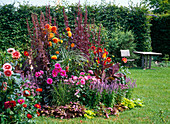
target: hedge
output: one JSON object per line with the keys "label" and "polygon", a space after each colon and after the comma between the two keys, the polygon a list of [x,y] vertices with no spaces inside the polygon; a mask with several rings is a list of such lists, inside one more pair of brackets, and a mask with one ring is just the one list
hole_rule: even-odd
{"label": "hedge", "polygon": [[[115,5],[109,4],[102,4],[98,6],[97,5],[87,6],[86,5],[88,12],[88,17],[89,23],[102,24],[111,35],[115,28],[120,27],[122,28],[122,31],[128,31],[132,30],[133,33],[135,37],[134,37],[136,45],[136,50],[143,51],[149,51],[153,48],[151,48],[150,31],[150,21],[147,15],[148,14],[148,10],[146,8],[139,6],[129,8],[125,7],[119,7]],[[26,19],[27,17],[30,22],[31,17],[31,13],[37,13],[39,16],[40,11],[41,11],[45,12],[46,8],[45,6],[38,7],[36,6],[25,5],[21,5],[17,8],[12,4],[7,4],[9,5],[0,6],[0,43],[2,44],[0,47],[3,51],[4,50],[9,47],[18,47],[27,48],[23,46],[25,46],[29,45],[29,39],[27,35]],[[61,32],[64,27],[63,6],[55,6],[51,7],[50,8],[52,17],[56,16],[57,20],[57,24]],[[67,16],[69,21],[70,27],[74,27],[74,15],[77,11],[77,5],[70,5],[65,7],[65,8]],[[82,6],[83,9],[86,6]],[[110,36],[109,34],[108,37]]]}

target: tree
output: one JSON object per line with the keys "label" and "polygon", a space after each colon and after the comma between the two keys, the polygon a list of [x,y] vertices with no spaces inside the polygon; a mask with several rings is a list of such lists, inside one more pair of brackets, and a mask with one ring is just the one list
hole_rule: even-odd
{"label": "tree", "polygon": [[154,10],[152,11],[155,13],[169,13],[170,11],[170,4],[169,0],[143,0],[143,3],[149,5],[149,8]]}

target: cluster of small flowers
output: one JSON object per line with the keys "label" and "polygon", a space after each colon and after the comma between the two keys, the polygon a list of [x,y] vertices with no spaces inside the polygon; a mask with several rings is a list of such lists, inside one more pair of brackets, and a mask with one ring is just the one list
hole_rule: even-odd
{"label": "cluster of small flowers", "polygon": [[[62,70],[61,66],[58,62],[57,64],[56,62],[55,67],[52,71],[52,77],[57,77],[57,76],[59,72],[62,77],[67,77],[66,70]],[[52,84],[53,81],[52,78],[48,78],[47,80],[47,84]]]}

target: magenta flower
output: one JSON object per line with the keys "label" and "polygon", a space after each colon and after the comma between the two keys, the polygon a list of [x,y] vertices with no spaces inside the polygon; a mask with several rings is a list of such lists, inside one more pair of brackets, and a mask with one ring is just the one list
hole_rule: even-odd
{"label": "magenta flower", "polygon": [[88,70],[88,73],[93,74],[93,71],[92,70]]}
{"label": "magenta flower", "polygon": [[41,76],[41,73],[40,72],[36,72],[35,75],[35,77],[37,77]]}
{"label": "magenta flower", "polygon": [[82,72],[81,71],[80,75],[84,75],[86,73]]}
{"label": "magenta flower", "polygon": [[86,76],[89,78],[87,79],[91,79],[91,76],[90,75]]}
{"label": "magenta flower", "polygon": [[47,79],[47,84],[52,84],[53,80],[50,78]]}
{"label": "magenta flower", "polygon": [[52,76],[55,77],[57,77],[58,72],[59,73],[57,69],[54,69],[52,72]]}
{"label": "magenta flower", "polygon": [[62,68],[60,67],[56,67],[55,69],[58,73],[61,72]]}
{"label": "magenta flower", "polygon": [[85,80],[83,79],[81,79],[81,84],[84,85],[85,85]]}
{"label": "magenta flower", "polygon": [[18,103],[21,104],[25,102],[25,100],[23,99],[18,99]]}
{"label": "magenta flower", "polygon": [[61,70],[60,75],[62,76],[66,76],[66,71],[65,70]]}
{"label": "magenta flower", "polygon": [[44,71],[40,70],[40,72],[43,76],[44,72]]}
{"label": "magenta flower", "polygon": [[55,68],[58,68],[62,66],[58,63],[56,63],[55,66]]}

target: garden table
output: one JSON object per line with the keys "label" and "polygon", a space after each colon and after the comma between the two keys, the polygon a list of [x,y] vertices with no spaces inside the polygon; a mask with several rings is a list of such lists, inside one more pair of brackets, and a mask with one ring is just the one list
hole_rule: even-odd
{"label": "garden table", "polygon": [[[148,64],[148,56],[149,58],[149,69],[151,69],[151,63],[153,54],[154,55],[162,55],[162,53],[150,52],[144,52],[138,51],[134,51],[133,53],[142,55],[142,68],[144,68],[144,64],[145,64],[145,68],[147,68]],[[145,59],[144,60],[144,58],[145,58]]]}

